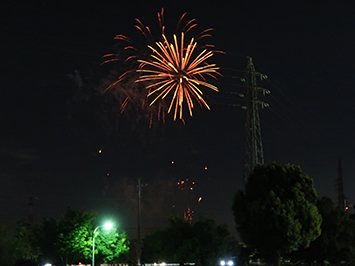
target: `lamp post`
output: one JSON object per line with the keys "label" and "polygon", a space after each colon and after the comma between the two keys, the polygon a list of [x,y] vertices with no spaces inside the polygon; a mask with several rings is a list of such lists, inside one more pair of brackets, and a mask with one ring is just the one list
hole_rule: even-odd
{"label": "lamp post", "polygon": [[95,234],[98,229],[103,226],[106,228],[104,229],[110,230],[112,227],[112,223],[108,222],[106,223],[104,224],[106,225],[101,225],[96,227],[93,233],[93,238],[92,255],[92,266],[95,266]]}

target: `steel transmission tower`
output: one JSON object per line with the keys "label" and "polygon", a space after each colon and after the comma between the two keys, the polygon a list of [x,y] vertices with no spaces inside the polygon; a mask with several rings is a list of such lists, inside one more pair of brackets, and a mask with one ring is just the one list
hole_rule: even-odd
{"label": "steel transmission tower", "polygon": [[245,153],[244,176],[244,184],[248,176],[253,170],[255,166],[259,165],[264,164],[263,148],[262,141],[260,122],[259,113],[259,107],[267,107],[268,104],[257,99],[260,92],[264,95],[271,92],[257,86],[257,75],[261,80],[267,78],[267,76],[255,71],[255,68],[252,61],[252,57],[248,57],[248,61],[245,80],[246,86],[245,95],[241,94],[245,99],[245,106],[242,107],[246,110],[246,117],[245,128],[246,132],[245,145]]}

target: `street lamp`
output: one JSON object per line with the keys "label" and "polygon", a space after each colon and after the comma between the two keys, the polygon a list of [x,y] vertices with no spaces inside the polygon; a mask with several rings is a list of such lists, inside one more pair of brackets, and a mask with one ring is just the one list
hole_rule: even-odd
{"label": "street lamp", "polygon": [[92,266],[95,266],[95,234],[98,229],[103,226],[106,230],[110,230],[112,227],[112,223],[108,222],[103,225],[97,226],[95,229],[93,233],[93,238],[92,255]]}

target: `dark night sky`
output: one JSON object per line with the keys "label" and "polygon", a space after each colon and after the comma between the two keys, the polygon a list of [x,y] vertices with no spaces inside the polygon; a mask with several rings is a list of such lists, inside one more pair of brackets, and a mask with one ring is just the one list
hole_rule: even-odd
{"label": "dark night sky", "polygon": [[[337,159],[342,156],[345,193],[350,203],[355,201],[353,176],[355,169],[353,104],[355,79],[353,70],[355,34],[354,2],[349,1],[220,1],[209,2],[197,1],[45,1],[12,1],[1,8],[1,81],[0,116],[1,122],[0,217],[23,218],[27,216],[28,197],[36,196],[34,213],[37,223],[41,218],[61,215],[67,207],[84,210],[96,208],[107,214],[114,209],[122,221],[124,229],[130,230],[129,222],[134,220],[135,186],[138,176],[148,184],[142,195],[146,209],[144,221],[148,228],[162,222],[158,207],[174,199],[174,195],[161,195],[169,186],[166,182],[174,177],[196,179],[196,193],[192,195],[192,201],[203,195],[201,203],[195,207],[196,215],[205,215],[220,222],[226,222],[233,228],[233,219],[230,207],[233,193],[242,188],[244,123],[245,111],[230,105],[243,103],[234,93],[242,92],[242,83],[235,77],[243,76],[248,56],[252,57],[257,70],[267,75],[268,79],[257,84],[272,92],[261,99],[271,105],[260,112],[265,162],[298,163],[315,181],[316,189],[320,195],[328,195],[336,202]],[[210,60],[218,63],[224,76],[214,83],[221,92],[205,91],[212,110],[196,109],[192,118],[187,117],[185,126],[168,116],[166,125],[158,124],[150,131],[144,119],[134,122],[139,118],[133,113],[117,116],[117,104],[110,95],[96,96],[93,91],[109,73],[110,66],[99,66],[102,55],[112,52],[116,43],[112,38],[117,34],[125,34],[133,38],[140,37],[134,28],[134,18],[139,18],[153,29],[158,29],[156,14],[161,8],[165,8],[166,28],[174,30],[181,13],[189,12],[189,18],[196,18],[201,30],[211,27],[215,29],[211,41],[219,49],[225,51],[227,55],[217,55]],[[79,71],[85,87],[80,93],[68,76]]]}

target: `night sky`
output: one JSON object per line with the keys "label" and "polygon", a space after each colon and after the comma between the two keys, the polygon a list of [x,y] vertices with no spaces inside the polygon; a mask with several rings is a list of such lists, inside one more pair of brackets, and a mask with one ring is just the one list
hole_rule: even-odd
{"label": "night sky", "polygon": [[[353,68],[355,35],[355,4],[351,1],[226,1],[222,0],[209,3],[202,1],[12,1],[1,8],[1,37],[0,160],[0,218],[26,218],[28,214],[28,198],[34,197],[34,218],[37,223],[44,217],[56,217],[64,213],[67,207],[80,210],[97,209],[107,218],[115,212],[123,229],[134,235],[137,199],[136,187],[139,176],[147,186],[142,188],[143,226],[148,229],[163,224],[168,213],[174,212],[171,205],[181,206],[189,203],[195,209],[195,217],[204,215],[221,223],[227,223],[234,230],[233,216],[230,207],[233,194],[243,187],[245,112],[240,106],[244,101],[237,95],[244,90],[240,78],[244,77],[248,56],[252,57],[256,70],[268,76],[268,80],[258,81],[258,85],[272,92],[259,98],[271,106],[260,110],[261,127],[265,162],[292,163],[301,165],[303,171],[313,178],[319,195],[328,195],[336,202],[337,160],[342,157],[345,195],[350,203],[355,203],[355,184],[354,121],[355,77]],[[205,89],[205,97],[212,110],[196,108],[192,118],[185,114],[186,124],[173,121],[172,115],[167,115],[167,124],[157,123],[150,130],[145,115],[130,108],[123,115],[119,115],[119,103],[110,91],[101,95],[98,90],[115,65],[100,65],[103,54],[114,52],[117,42],[112,38],[118,34],[126,34],[143,47],[147,44],[134,27],[136,17],[158,34],[159,30],[156,13],[165,7],[165,23],[171,38],[181,14],[188,12],[188,18],[198,20],[197,33],[207,28],[214,28],[213,37],[208,41],[227,54],[217,54],[208,61],[220,65],[223,76],[212,83],[219,87],[220,93]],[[194,192],[187,195],[176,192],[176,179],[195,180]],[[197,204],[197,200],[201,195],[202,201]]]}

